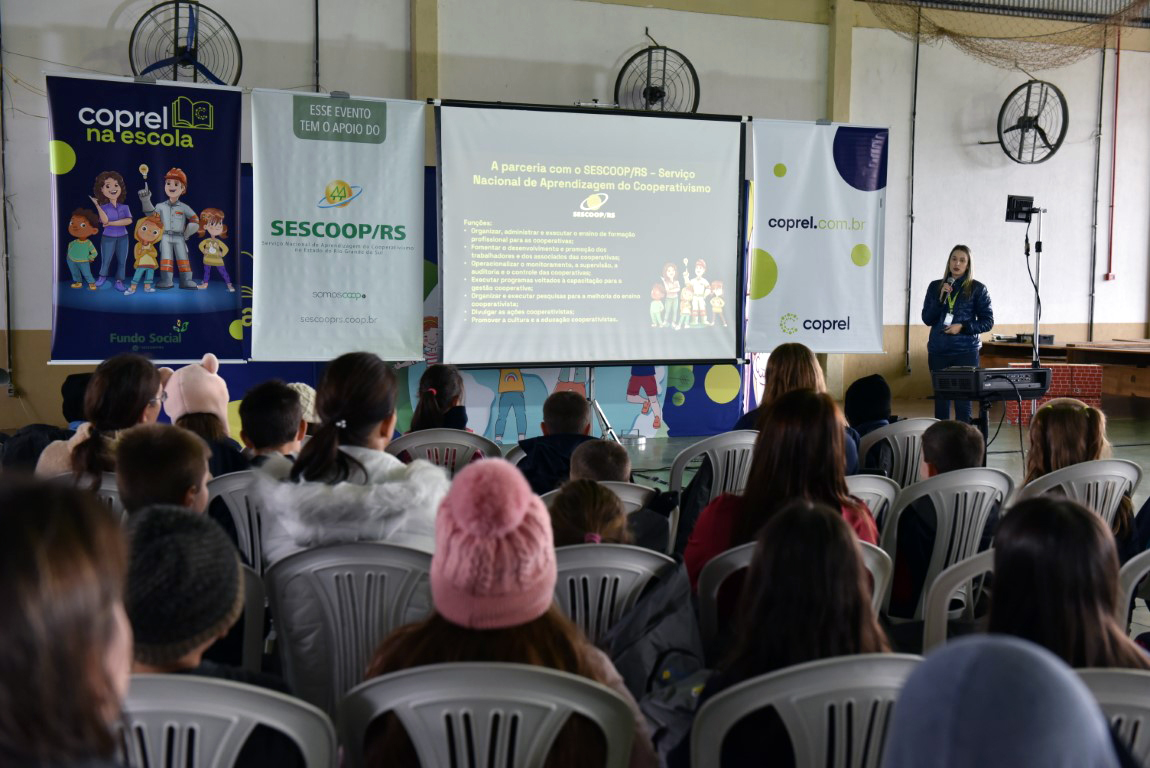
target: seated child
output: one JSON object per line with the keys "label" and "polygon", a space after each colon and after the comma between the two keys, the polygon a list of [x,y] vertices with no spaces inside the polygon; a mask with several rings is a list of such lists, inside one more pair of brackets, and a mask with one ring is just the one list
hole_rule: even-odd
{"label": "seated child", "polygon": [[568,478],[572,453],[578,446],[595,438],[591,437],[591,410],[587,399],[572,391],[556,391],[547,398],[543,406],[542,436],[523,440],[518,444],[527,455],[517,464],[536,494],[542,494],[555,489]]}
{"label": "seated child", "polygon": [[115,448],[116,477],[121,499],[127,513],[132,516],[147,506],[156,504],[173,505],[186,508],[196,514],[203,515],[208,505],[208,481],[212,478],[208,466],[210,452],[203,439],[186,429],[164,424],[149,424],[133,427],[122,432]]}
{"label": "seated child", "polygon": [[[587,440],[579,445],[571,455],[570,481],[583,480],[631,482],[631,462],[625,448],[617,442],[603,439]],[[666,551],[670,530],[668,519],[678,502],[677,494],[669,492],[657,492],[644,508],[627,515],[626,520],[631,539],[631,543],[660,552]]]}
{"label": "seated child", "polygon": [[[925,581],[933,549],[937,524],[934,506],[926,497],[917,500],[900,515],[889,612],[893,616],[908,618],[913,616],[923,590],[927,588]],[[980,467],[984,465],[985,443],[978,429],[964,422],[945,420],[931,425],[922,435],[922,464],[919,477],[924,480],[951,471]],[[987,548],[993,538],[1000,510],[992,509],[982,536],[981,551]]]}
{"label": "seated child", "polygon": [[260,469],[279,479],[287,479],[308,425],[303,419],[299,392],[278,379],[264,382],[249,390],[241,401],[239,412],[242,426],[240,436],[250,457],[251,467]]}
{"label": "seated child", "polygon": [[454,365],[434,364],[427,367],[420,379],[418,389],[418,397],[408,432],[437,428],[467,429],[467,412],[463,404],[465,395],[462,376]]}
{"label": "seated child", "polygon": [[[188,674],[256,685],[287,694],[287,687],[275,677],[205,660],[203,654],[239,620],[243,609],[243,574],[236,551],[222,530],[211,520],[188,511],[167,507],[154,507],[134,517],[129,527],[130,555],[125,602],[135,639],[133,672],[137,674]],[[249,737],[236,764],[246,766],[273,766],[303,764],[297,748],[289,737],[265,726],[258,726]]]}
{"label": "seated child", "polygon": [[632,540],[627,524],[627,517],[622,503],[616,494],[593,480],[571,480],[563,485],[551,503],[550,511],[555,547],[589,543],[604,543],[631,544]]}
{"label": "seated child", "polygon": [[230,438],[228,414],[229,393],[226,382],[218,375],[219,361],[213,353],[206,353],[201,362],[184,366],[172,373],[165,387],[164,409],[173,423],[197,433],[207,442],[211,450],[210,465],[213,477],[248,469],[249,465],[238,444]]}

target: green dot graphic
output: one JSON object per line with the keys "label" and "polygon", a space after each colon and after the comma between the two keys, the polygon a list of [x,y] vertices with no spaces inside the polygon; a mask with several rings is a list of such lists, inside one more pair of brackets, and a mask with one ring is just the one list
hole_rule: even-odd
{"label": "green dot graphic", "polygon": [[864,244],[858,244],[851,250],[851,261],[857,266],[861,267],[866,266],[870,262],[872,255],[870,248]]}
{"label": "green dot graphic", "polygon": [[773,257],[767,251],[760,249],[754,249],[752,255],[752,264],[750,284],[750,299],[761,299],[771,293],[777,283],[778,275],[778,267]]}
{"label": "green dot graphic", "polygon": [[672,396],[672,403],[676,406],[682,406],[684,403],[686,398],[682,392],[675,392]]}
{"label": "green dot graphic", "polygon": [[51,173],[58,175],[66,174],[74,168],[76,163],[76,154],[74,150],[68,143],[57,140],[53,140],[49,142],[49,149],[50,167]]}
{"label": "green dot graphic", "polygon": [[787,168],[785,164],[781,163],[777,163],[773,168],[773,172],[776,177],[781,178],[785,176],[787,172]]}

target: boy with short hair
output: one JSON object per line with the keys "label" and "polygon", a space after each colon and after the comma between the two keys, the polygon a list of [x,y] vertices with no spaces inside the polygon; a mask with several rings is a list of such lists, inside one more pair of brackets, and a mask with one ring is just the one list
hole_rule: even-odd
{"label": "boy with short hair", "polygon": [[298,391],[282,381],[277,379],[264,382],[250,389],[245,395],[239,407],[241,426],[240,436],[253,468],[259,468],[279,479],[284,479],[289,475],[292,464],[301,447],[301,442],[306,432],[307,424],[304,420],[300,395]]}
{"label": "boy with short hair", "polygon": [[123,431],[116,443],[116,478],[122,502],[129,516],[154,503],[180,506],[202,515],[206,510],[208,502],[208,481],[212,479],[208,465],[210,450],[202,438],[187,429],[159,423],[136,426]]}
{"label": "boy with short hair", "polygon": [[575,392],[569,391],[556,391],[547,398],[543,406],[542,436],[523,440],[518,445],[526,454],[518,466],[528,480],[535,493],[542,494],[555,489],[568,478],[572,453],[580,445],[595,438],[591,437],[591,412],[588,400]]}
{"label": "boy with short hair", "polygon": [[582,442],[571,454],[569,476],[570,480],[588,479],[598,481],[631,482],[631,462],[625,448],[617,442],[599,439]]}

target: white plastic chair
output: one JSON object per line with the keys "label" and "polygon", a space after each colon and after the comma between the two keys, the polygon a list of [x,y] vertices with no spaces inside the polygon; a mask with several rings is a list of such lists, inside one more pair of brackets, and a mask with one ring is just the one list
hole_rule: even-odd
{"label": "white plastic chair", "polygon": [[122,740],[128,768],[224,768],[233,765],[253,729],[261,723],[283,733],[296,742],[307,768],[331,768],[339,763],[334,725],[322,711],[294,697],[242,683],[187,675],[133,675],[125,704],[127,731]]}
{"label": "white plastic chair", "polygon": [[[881,541],[882,548],[896,561],[898,526],[900,516],[918,500],[928,498],[935,512],[936,530],[932,552],[922,591],[912,619],[922,619],[927,588],[942,570],[976,554],[989,515],[996,504],[1001,508],[1013,490],[1014,482],[1005,472],[990,468],[969,468],[945,473],[908,486],[900,492],[884,529]],[[889,616],[889,592],[882,611]],[[900,617],[890,617],[892,621],[899,621]]]}
{"label": "white plastic chair", "polygon": [[870,511],[876,523],[878,530],[881,535],[891,507],[901,489],[898,483],[891,479],[881,475],[858,474],[845,477],[849,493],[864,502]]}
{"label": "white plastic chair", "polygon": [[[924,654],[946,642],[948,623],[951,614],[949,608],[951,599],[965,589],[965,594],[970,594],[972,582],[984,574],[994,572],[994,549],[989,549],[951,565],[936,576],[925,591],[923,650]],[[968,600],[967,605],[973,610],[973,600]]]}
{"label": "white plastic chair", "polygon": [[[126,513],[120,495],[115,474],[111,472],[101,473],[100,484],[94,491],[98,499],[108,507],[120,520],[126,520]],[[77,486],[77,476],[72,472],[65,472],[52,476],[52,482],[62,482],[73,486]],[[86,481],[81,484],[83,488],[88,489],[93,475],[85,475]]]}
{"label": "white plastic chair", "polygon": [[262,668],[264,617],[266,608],[266,592],[261,578],[257,572],[249,566],[243,565],[243,599],[244,603],[243,622],[242,663],[243,668],[255,672],[260,672]]}
{"label": "white plastic chair", "polygon": [[881,441],[885,441],[891,448],[893,460],[892,478],[903,488],[917,481],[921,462],[921,436],[924,431],[939,420],[931,418],[913,418],[898,421],[870,432],[861,439],[859,447],[860,467],[871,448]]}
{"label": "white plastic chair", "polygon": [[512,447],[504,457],[508,461],[514,465],[518,465],[522,459],[526,457],[526,452],[517,444]]}
{"label": "white plastic chair", "polygon": [[477,457],[502,457],[502,451],[499,445],[492,441],[479,435],[462,430],[447,428],[437,428],[408,433],[390,442],[386,448],[387,452],[398,457],[405,452],[413,459],[423,459],[446,469],[449,475],[453,475]]}
{"label": "white plastic chair", "polygon": [[[686,469],[692,461],[706,457],[709,461],[713,475],[710,495],[706,503],[724,493],[742,493],[751,469],[754,446],[759,434],[757,430],[735,430],[706,438],[681,451],[674,460],[669,475],[669,486],[671,491],[681,494],[686,485],[684,481]],[[672,515],[671,528],[671,542],[676,539],[679,520],[678,506]]]}
{"label": "white plastic chair", "polygon": [[361,681],[374,651],[385,637],[398,627],[427,616],[431,609],[429,584],[430,554],[387,543],[351,543],[303,551],[276,562],[265,575],[286,681],[294,694],[333,715],[341,695]]}
{"label": "white plastic chair", "polygon": [[1111,726],[1111,731],[1128,748],[1138,765],[1150,765],[1150,698],[1147,694],[1150,689],[1150,671],[1127,669],[1092,669],[1074,670],[1094,696]]}
{"label": "white plastic chair", "polygon": [[537,666],[490,663],[451,663],[412,668],[375,678],[352,689],[340,703],[340,732],[349,768],[364,768],[365,762],[362,748],[369,724],[382,713],[393,712],[411,739],[422,766],[529,768],[542,765],[554,740],[572,714],[582,715],[597,725],[605,735],[607,749],[606,768],[624,768],[628,766],[635,721],[627,702],[614,690],[582,677]]}
{"label": "white plastic chair", "polygon": [[616,544],[583,544],[556,548],[556,556],[558,575],[555,591],[556,600],[564,614],[580,627],[592,642],[596,642],[634,605],[649,582],[665,568],[675,566],[675,561],[665,555],[640,547]]}
{"label": "white plastic chair", "polygon": [[1118,621],[1123,627],[1128,627],[1128,614],[1131,603],[1134,598],[1138,583],[1150,572],[1150,550],[1146,550],[1133,557],[1122,566],[1119,574],[1120,586],[1120,592],[1118,601],[1115,607]]}
{"label": "white plastic chair", "polygon": [[[615,493],[622,503],[624,508],[625,514],[630,515],[643,509],[650,500],[658,493],[655,489],[632,483],[612,481],[600,481],[601,485]],[[540,498],[548,509],[552,508],[553,503],[562,488],[543,493]],[[665,554],[670,555],[674,542],[670,534],[672,523],[670,516],[667,520],[668,534]],[[677,514],[677,509],[672,512],[672,518]]]}
{"label": "white plastic chair", "polygon": [[1102,517],[1107,526],[1112,525],[1122,499],[1133,492],[1141,480],[1142,470],[1135,462],[1119,459],[1102,459],[1068,466],[1033,480],[1022,488],[1019,494],[1019,500],[1033,497],[1058,489],[1067,497],[1082,504]]}
{"label": "white plastic chair", "polygon": [[232,518],[237,534],[237,544],[240,551],[257,574],[263,574],[262,539],[262,525],[259,505],[256,496],[252,491],[256,474],[253,469],[225,474],[214,478],[208,482],[209,504],[217,497],[222,499]]}
{"label": "white plastic chair", "polygon": [[[733,574],[750,566],[756,543],[750,542],[726,551],[708,561],[700,573],[697,587],[700,630],[704,648],[711,652],[718,635],[718,595],[723,583]],[[878,610],[889,587],[893,571],[893,565],[889,556],[878,547],[859,541],[864,565],[871,574],[873,581],[872,606]]]}
{"label": "white plastic chair", "polygon": [[718,596],[723,583],[735,573],[749,567],[755,550],[756,542],[749,542],[735,547],[717,555],[706,563],[700,573],[697,585],[700,631],[704,649],[710,654],[714,651],[714,645],[718,636]]}
{"label": "white plastic chair", "polygon": [[889,717],[902,686],[921,658],[917,656],[896,654],[864,654],[815,661],[790,667],[751,679],[725,690],[703,704],[696,715],[691,734],[691,765],[695,768],[712,768],[721,765],[722,742],[729,729],[746,715],[769,706],[775,709],[789,734],[795,757],[795,765],[800,767],[871,768],[880,764]]}

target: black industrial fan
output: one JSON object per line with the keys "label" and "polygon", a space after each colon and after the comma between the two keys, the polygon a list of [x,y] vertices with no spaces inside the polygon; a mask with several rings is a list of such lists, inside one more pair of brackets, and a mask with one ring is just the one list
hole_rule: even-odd
{"label": "black industrial fan", "polygon": [[158,79],[209,82],[221,85],[238,83],[242,69],[242,50],[235,32],[225,19],[212,9],[194,0],[166,0],[149,9],[137,22],[132,31],[129,46],[130,60],[133,73],[139,76],[151,76]]}
{"label": "black industrial fan", "polygon": [[627,60],[618,74],[614,90],[615,101],[620,108],[645,111],[694,112],[698,110],[700,91],[698,76],[690,61],[681,53],[665,46],[661,46],[648,34],[648,38],[655,44],[636,53]]}
{"label": "black industrial fan", "polygon": [[1051,83],[1037,80],[1030,80],[1013,91],[1004,102],[999,113],[997,127],[999,144],[1010,159],[1021,164],[1040,163],[1050,158],[1062,145],[1066,135],[1068,119],[1066,100],[1061,91]]}

